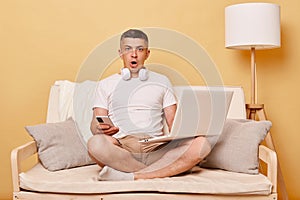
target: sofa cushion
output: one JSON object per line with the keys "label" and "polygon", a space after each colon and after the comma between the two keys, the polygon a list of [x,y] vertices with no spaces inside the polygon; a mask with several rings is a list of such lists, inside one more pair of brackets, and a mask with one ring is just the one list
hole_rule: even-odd
{"label": "sofa cushion", "polygon": [[41,124],[33,126],[26,126],[25,128],[28,132],[34,139],[37,143],[38,151],[39,158],[46,169],[52,171],[69,168],[91,164],[93,163],[88,154],[88,153],[78,132],[76,124],[74,120],[71,118],[63,122]]}
{"label": "sofa cushion", "polygon": [[133,181],[98,181],[97,177],[101,168],[96,165],[92,165],[80,167],[52,172],[48,171],[39,164],[28,171],[20,174],[20,185],[22,189],[33,191],[55,193],[84,194],[100,194],[132,192],[155,192],[172,193],[205,194],[248,195],[250,194],[265,195],[271,194],[272,184],[263,174],[251,175],[242,173],[238,173],[221,170],[204,169],[197,166],[195,167],[188,173],[172,177],[139,180]]}
{"label": "sofa cushion", "polygon": [[258,121],[243,119],[227,119],[224,126],[222,133],[218,139],[218,140],[211,152],[207,157],[203,163],[199,164],[203,167],[224,169],[229,171],[246,173],[253,174],[258,174],[258,147],[270,129],[272,125],[270,121]]}

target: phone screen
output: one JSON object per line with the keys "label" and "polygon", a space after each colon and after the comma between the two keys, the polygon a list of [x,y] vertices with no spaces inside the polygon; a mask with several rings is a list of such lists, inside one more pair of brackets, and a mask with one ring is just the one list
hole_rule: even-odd
{"label": "phone screen", "polygon": [[96,116],[96,120],[97,119],[99,123],[103,123],[108,124],[112,126],[114,126],[114,125],[111,120],[108,116]]}
{"label": "phone screen", "polygon": [[96,117],[97,121],[100,123],[104,123],[103,119],[101,118],[103,117]]}

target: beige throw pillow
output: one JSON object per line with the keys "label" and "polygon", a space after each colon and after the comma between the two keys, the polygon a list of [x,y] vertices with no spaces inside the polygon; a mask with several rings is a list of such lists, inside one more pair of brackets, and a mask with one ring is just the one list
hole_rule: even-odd
{"label": "beige throw pillow", "polygon": [[225,123],[223,131],[214,147],[211,152],[207,157],[205,161],[201,163],[201,167],[213,168],[217,168],[235,172],[238,172],[252,174],[258,174],[258,148],[259,144],[263,141],[266,135],[269,131],[272,125],[270,121],[257,121],[242,119],[227,119]]}
{"label": "beige throw pillow", "polygon": [[86,148],[81,138],[76,125],[75,121],[73,119],[69,119],[63,122],[42,124],[33,126],[26,126],[25,128],[28,132],[34,139],[37,143],[39,159],[45,168],[51,171],[53,171],[86,165],[94,163],[89,156]]}

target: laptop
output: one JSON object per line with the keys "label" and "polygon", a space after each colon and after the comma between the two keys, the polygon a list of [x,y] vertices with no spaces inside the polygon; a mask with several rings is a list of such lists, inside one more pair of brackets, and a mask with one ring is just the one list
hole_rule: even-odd
{"label": "laptop", "polygon": [[225,89],[224,87],[208,87],[204,90],[203,87],[193,87],[184,86],[176,88],[178,101],[176,114],[175,115],[171,132],[165,133],[161,136],[157,136],[152,138],[140,140],[140,142],[144,143],[165,142],[178,139],[189,138],[202,135],[203,136],[216,136],[221,134],[227,115],[233,94],[232,90]]}

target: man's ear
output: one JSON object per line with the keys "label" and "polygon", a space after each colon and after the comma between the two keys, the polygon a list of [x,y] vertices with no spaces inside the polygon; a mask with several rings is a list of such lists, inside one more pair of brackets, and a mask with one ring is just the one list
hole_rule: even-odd
{"label": "man's ear", "polygon": [[121,49],[120,48],[118,51],[120,58],[122,55]]}
{"label": "man's ear", "polygon": [[150,50],[148,48],[147,52],[147,56],[146,59],[148,59],[150,55]]}

